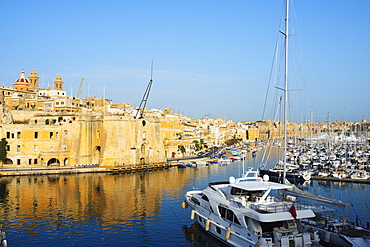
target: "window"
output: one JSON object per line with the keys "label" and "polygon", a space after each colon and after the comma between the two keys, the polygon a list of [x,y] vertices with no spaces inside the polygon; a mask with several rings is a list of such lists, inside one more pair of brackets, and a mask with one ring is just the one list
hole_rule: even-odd
{"label": "window", "polygon": [[206,201],[210,201],[209,200],[207,196],[203,194],[201,198]]}
{"label": "window", "polygon": [[202,216],[201,218],[198,214],[198,221],[201,222],[203,221]]}
{"label": "window", "polygon": [[34,159],[34,164],[38,164],[38,160],[36,159]]}
{"label": "window", "polygon": [[21,159],[17,159],[17,165],[20,165],[21,163]]}
{"label": "window", "polygon": [[20,152],[20,145],[17,145],[17,152]]}
{"label": "window", "polygon": [[34,132],[34,139],[38,139],[38,135],[39,133],[38,132]]}
{"label": "window", "polygon": [[6,147],[6,151],[10,151],[10,145],[7,145]]}
{"label": "window", "polygon": [[191,198],[190,200],[194,203],[198,205],[200,205],[200,203],[196,198],[192,197]]}
{"label": "window", "polygon": [[54,150],[54,146],[50,146],[50,151],[53,151]]}
{"label": "window", "polygon": [[34,145],[34,152],[37,152],[38,150],[38,145]]}
{"label": "window", "polygon": [[142,135],[142,140],[145,141],[146,141],[146,132],[143,132]]}
{"label": "window", "polygon": [[20,139],[21,137],[21,132],[17,132],[17,139]]}
{"label": "window", "polygon": [[246,190],[235,187],[232,187],[231,190],[230,194],[231,193],[233,195],[237,195],[241,196],[244,195],[248,195],[248,191]]}
{"label": "window", "polygon": [[50,132],[50,139],[53,139],[54,137],[54,132]]}
{"label": "window", "polygon": [[218,206],[219,212],[221,217],[226,220],[230,221],[236,224],[240,225],[240,223],[238,219],[232,210],[222,207],[223,206]]}
{"label": "window", "polygon": [[14,133],[11,133],[11,138],[13,138],[14,140],[15,136]]}
{"label": "window", "polygon": [[7,139],[10,139],[11,133],[10,132],[6,132]]}

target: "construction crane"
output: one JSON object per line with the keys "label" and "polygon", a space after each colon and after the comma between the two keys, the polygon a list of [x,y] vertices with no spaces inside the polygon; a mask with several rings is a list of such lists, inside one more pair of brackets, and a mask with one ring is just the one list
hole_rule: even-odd
{"label": "construction crane", "polygon": [[77,95],[77,98],[80,98],[82,91],[82,89],[84,78],[82,78],[80,83],[79,88]]}
{"label": "construction crane", "polygon": [[153,61],[152,59],[151,68],[151,78],[149,82],[147,87],[140,104],[135,116],[135,119],[142,119],[143,117],[144,109],[145,109],[148,98],[152,84],[153,66]]}

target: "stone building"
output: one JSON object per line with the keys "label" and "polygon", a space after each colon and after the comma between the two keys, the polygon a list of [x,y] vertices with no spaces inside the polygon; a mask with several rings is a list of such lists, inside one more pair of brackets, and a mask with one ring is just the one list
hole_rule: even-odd
{"label": "stone building", "polygon": [[165,162],[165,155],[160,128],[160,124],[158,120],[152,119],[139,120],[124,116],[96,115],[72,115],[62,116],[59,114],[52,115],[36,115],[20,124],[1,124],[1,138],[6,138],[8,143],[7,148],[7,158],[3,165],[44,166],[57,165],[64,166],[82,164],[98,164],[109,167],[122,166],[149,163],[161,163]]}
{"label": "stone building", "polygon": [[[112,113],[109,109],[111,104],[104,99],[92,99],[88,101],[67,95],[63,88],[63,80],[59,74],[55,79],[53,89],[38,89],[38,75],[34,69],[27,80],[25,72],[21,72],[20,78],[15,81],[14,88],[6,87],[0,87],[0,113],[1,117],[0,132],[0,138],[5,138],[7,142],[7,157],[3,165],[38,166],[48,166],[55,165],[64,166],[82,164],[97,164],[108,167],[123,166],[150,163],[162,163],[166,161],[160,122],[156,117],[146,117],[142,119],[135,119],[123,109],[118,109]],[[86,102],[91,102],[97,109],[88,109]]]}

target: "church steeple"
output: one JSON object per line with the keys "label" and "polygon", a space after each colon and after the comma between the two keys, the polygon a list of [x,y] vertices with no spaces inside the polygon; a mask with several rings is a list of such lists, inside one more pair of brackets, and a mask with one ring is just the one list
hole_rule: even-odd
{"label": "church steeple", "polygon": [[60,76],[60,75],[59,73],[56,79],[55,77],[54,84],[54,90],[63,90],[63,84],[64,84],[63,80]]}
{"label": "church steeple", "polygon": [[38,74],[35,69],[32,69],[32,71],[29,75],[29,86],[28,90],[34,90],[38,89],[38,86],[39,78]]}

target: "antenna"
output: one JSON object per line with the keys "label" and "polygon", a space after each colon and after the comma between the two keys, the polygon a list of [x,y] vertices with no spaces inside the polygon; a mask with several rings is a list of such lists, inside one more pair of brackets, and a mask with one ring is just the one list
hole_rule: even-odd
{"label": "antenna", "polygon": [[144,110],[146,106],[147,101],[150,91],[152,85],[153,67],[153,61],[152,59],[151,66],[151,77],[145,92],[143,96],[142,100],[137,111],[136,116],[135,114],[135,119],[142,119],[143,117]]}

